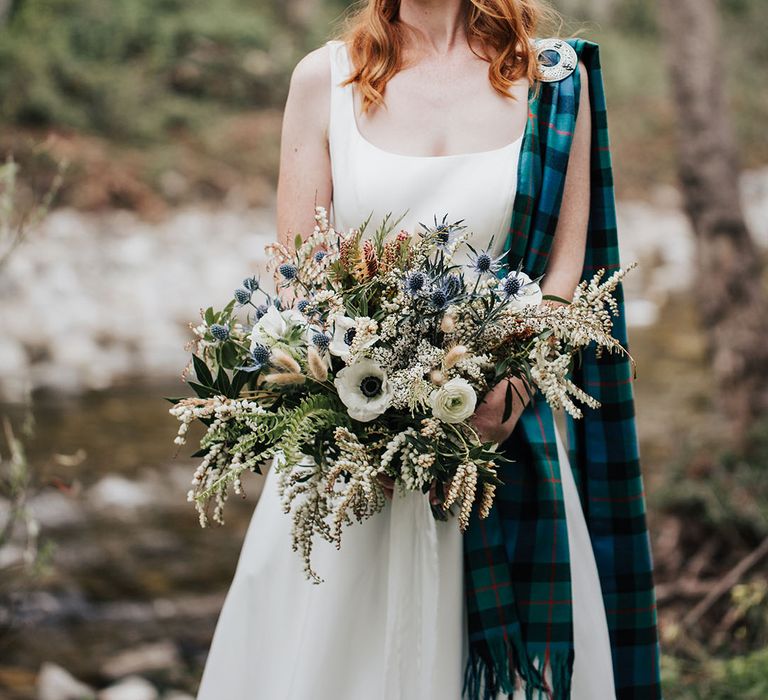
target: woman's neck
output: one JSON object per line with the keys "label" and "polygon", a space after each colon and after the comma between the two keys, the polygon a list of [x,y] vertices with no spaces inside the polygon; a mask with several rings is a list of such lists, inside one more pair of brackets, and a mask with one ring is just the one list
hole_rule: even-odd
{"label": "woman's neck", "polygon": [[399,15],[399,20],[416,32],[422,40],[416,49],[419,53],[429,53],[435,55],[441,55],[449,53],[460,43],[466,43],[466,37],[464,19],[466,9],[464,0],[401,0]]}

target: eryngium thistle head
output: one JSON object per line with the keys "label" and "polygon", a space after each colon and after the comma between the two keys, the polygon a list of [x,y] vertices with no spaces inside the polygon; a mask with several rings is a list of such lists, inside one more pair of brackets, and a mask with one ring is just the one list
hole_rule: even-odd
{"label": "eryngium thistle head", "polygon": [[305,299],[300,299],[297,303],[297,308],[301,313],[305,313],[308,308],[309,308],[310,304],[309,300]]}
{"label": "eryngium thistle head", "polygon": [[322,351],[326,350],[329,346],[330,342],[330,338],[325,333],[319,332],[312,335],[312,343],[317,349]]}
{"label": "eryngium thistle head", "polygon": [[237,302],[242,305],[249,303],[251,299],[252,293],[246,289],[239,288],[234,291],[234,296]]}
{"label": "eryngium thistle head", "polygon": [[211,333],[217,341],[223,342],[229,339],[230,333],[229,328],[223,325],[219,324],[211,324],[210,329]]}
{"label": "eryngium thistle head", "polygon": [[448,301],[448,296],[445,291],[441,288],[437,288],[431,293],[430,300],[432,305],[438,309],[443,309],[447,305]]}
{"label": "eryngium thistle head", "polygon": [[255,315],[255,320],[258,321],[267,313],[268,309],[267,305],[261,304],[256,308]]}
{"label": "eryngium thistle head", "polygon": [[321,250],[322,251],[317,251],[314,255],[314,261],[318,263],[322,262],[326,255],[326,252]]}
{"label": "eryngium thistle head", "polygon": [[256,344],[251,351],[251,356],[254,362],[254,365],[260,369],[268,363],[271,355],[270,349],[264,345],[260,344]]}
{"label": "eryngium thistle head", "polygon": [[280,265],[278,269],[280,274],[287,280],[292,280],[296,278],[298,272],[296,266],[290,263],[285,263]]}
{"label": "eryngium thistle head", "polygon": [[491,268],[492,264],[492,259],[490,255],[486,252],[481,252],[477,257],[475,261],[475,268],[478,272],[483,273],[489,272]]}
{"label": "eryngium thistle head", "polygon": [[456,297],[462,290],[462,280],[458,275],[450,274],[445,277],[442,284],[442,288],[450,299]]}
{"label": "eryngium thistle head", "polygon": [[417,270],[407,273],[404,283],[405,289],[410,295],[415,295],[422,290],[426,282],[426,275],[422,272]]}
{"label": "eryngium thistle head", "polygon": [[251,291],[251,292],[255,291],[259,289],[259,281],[255,277],[251,277],[243,280],[242,284],[245,289]]}
{"label": "eryngium thistle head", "polygon": [[504,295],[509,298],[517,295],[520,291],[523,285],[523,281],[514,275],[509,275],[503,280],[502,288]]}

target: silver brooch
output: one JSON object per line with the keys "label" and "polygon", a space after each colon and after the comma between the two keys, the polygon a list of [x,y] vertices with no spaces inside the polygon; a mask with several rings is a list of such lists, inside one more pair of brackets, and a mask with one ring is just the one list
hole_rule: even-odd
{"label": "silver brooch", "polygon": [[535,46],[536,58],[539,66],[540,78],[543,82],[558,82],[569,76],[576,70],[578,63],[578,57],[574,48],[562,39],[550,38],[536,41]]}

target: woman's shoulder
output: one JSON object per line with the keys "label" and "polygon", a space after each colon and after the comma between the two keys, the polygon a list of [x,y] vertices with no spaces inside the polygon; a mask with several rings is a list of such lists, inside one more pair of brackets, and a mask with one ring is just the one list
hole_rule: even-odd
{"label": "woman's shoulder", "polygon": [[290,80],[291,87],[303,92],[308,91],[327,90],[330,80],[331,69],[330,64],[330,54],[333,42],[329,41],[305,54],[297,63],[292,72]]}

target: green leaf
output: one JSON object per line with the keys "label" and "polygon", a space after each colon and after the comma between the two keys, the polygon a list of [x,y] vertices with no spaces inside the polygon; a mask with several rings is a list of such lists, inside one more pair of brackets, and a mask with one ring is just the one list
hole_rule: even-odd
{"label": "green leaf", "polygon": [[226,371],[223,367],[219,367],[216,380],[216,386],[222,395],[229,397],[231,392],[231,383]]}
{"label": "green leaf", "polygon": [[200,458],[205,457],[208,453],[208,448],[203,448],[190,455],[190,458]]}
{"label": "green leaf", "polygon": [[228,369],[232,369],[241,363],[238,356],[238,348],[232,342],[223,343],[221,350],[221,364]]}
{"label": "green leaf", "polygon": [[544,295],[542,300],[555,301],[560,302],[569,305],[573,303],[568,300],[558,296],[554,295]]}
{"label": "green leaf", "polygon": [[303,240],[301,235],[300,234],[296,234],[294,241],[294,245],[295,249],[296,249],[300,248],[303,243]]}
{"label": "green leaf", "polygon": [[211,388],[189,380],[188,384],[198,396],[200,398],[209,398],[216,395],[217,391]]}
{"label": "green leaf", "polygon": [[214,383],[212,375],[209,369],[203,360],[198,356],[193,354],[193,363],[196,375],[200,383],[201,383],[209,387],[213,387]]}
{"label": "green leaf", "polygon": [[209,326],[215,322],[215,317],[214,312],[212,307],[209,307],[204,314],[204,319],[207,325]]}
{"label": "green leaf", "polygon": [[177,404],[184,399],[180,398],[177,398],[163,397],[164,399],[165,400],[175,405],[176,404]]}
{"label": "green leaf", "polygon": [[231,398],[238,398],[242,389],[248,381],[252,373],[244,371],[236,371],[233,375],[232,379],[231,394],[230,393]]}
{"label": "green leaf", "polygon": [[506,422],[511,417],[513,406],[513,396],[512,383],[508,381],[505,394],[505,402],[504,411],[502,417],[502,424]]}

